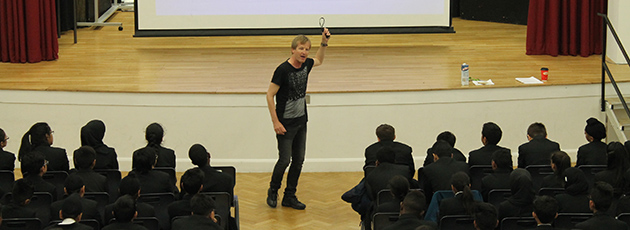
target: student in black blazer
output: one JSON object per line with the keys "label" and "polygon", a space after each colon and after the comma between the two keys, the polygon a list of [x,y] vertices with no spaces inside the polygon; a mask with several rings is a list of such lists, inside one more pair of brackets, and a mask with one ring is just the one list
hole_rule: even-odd
{"label": "student in black blazer", "polygon": [[511,154],[509,150],[502,149],[495,151],[492,155],[492,164],[493,172],[487,175],[482,179],[481,192],[484,200],[488,201],[488,194],[491,190],[496,189],[510,189],[510,184],[509,180],[510,174],[513,170],[513,163]]}
{"label": "student in black blazer", "polygon": [[163,147],[162,145],[164,133],[164,129],[159,123],[153,123],[146,127],[145,136],[147,143],[146,147],[150,147],[155,148],[158,152],[158,158],[155,167],[165,167],[176,168],[176,156],[174,150],[167,148]]}
{"label": "student in black blazer", "polygon": [[541,123],[536,122],[530,125],[527,131],[527,136],[528,142],[523,144],[519,146],[518,151],[519,154],[518,159],[518,168],[525,168],[530,165],[548,165],[551,154],[556,151],[560,151],[560,147],[558,143],[547,139],[547,134],[545,126]]}
{"label": "student in black blazer", "polygon": [[394,141],[396,139],[395,130],[391,125],[385,124],[380,124],[376,129],[376,134],[378,141],[372,144],[365,149],[365,166],[374,165],[377,159],[376,156],[377,153],[382,147],[387,146],[391,148],[395,153],[395,164],[407,165],[410,169],[410,173],[415,173],[415,165],[412,154],[412,148],[406,144]]}
{"label": "student in black blazer", "polygon": [[176,201],[168,205],[168,209],[169,219],[173,220],[172,219],[178,216],[190,216],[192,211],[191,206],[191,200],[193,196],[197,194],[201,191],[203,187],[204,175],[202,171],[198,168],[194,168],[186,171],[182,176],[180,180],[180,187],[182,190],[181,192],[184,194],[181,200]]}
{"label": "student in black blazer", "polygon": [[19,179],[15,181],[12,191],[13,196],[12,197],[8,204],[4,205],[1,210],[2,214],[1,217],[6,219],[11,218],[36,218],[36,213],[32,210],[27,207],[31,200],[34,192],[34,190],[32,186],[22,179]]}
{"label": "student in black blazer", "polygon": [[382,203],[377,205],[375,213],[382,212],[400,212],[400,204],[403,200],[406,195],[409,191],[410,187],[409,182],[406,178],[400,175],[393,176],[388,182],[388,189],[390,189],[389,195],[391,195],[393,199],[392,201]]}
{"label": "student in black blazer", "polygon": [[[449,131],[445,131],[441,133],[436,137],[436,141],[441,141],[439,140],[445,141],[450,145],[453,150],[452,151],[452,158],[457,161],[466,162],[466,158],[460,150],[454,147],[454,146],[456,142],[456,138],[454,134]],[[423,166],[425,167],[434,162],[435,161],[433,156],[434,150],[431,149],[433,148],[428,148],[426,152],[427,154],[424,161]]]}
{"label": "student in black blazer", "polygon": [[53,132],[48,124],[44,122],[40,122],[33,125],[24,135],[22,139],[18,154],[18,159],[20,159],[27,153],[34,151],[40,152],[45,158],[49,162],[48,167],[48,171],[62,171],[69,172],[69,164],[67,154],[65,149],[50,146],[53,144]]}
{"label": "student in black blazer", "polygon": [[395,164],[394,162],[395,156],[395,152],[391,148],[387,147],[382,147],[377,154],[377,158],[376,167],[365,179],[365,185],[369,196],[372,201],[376,202],[378,192],[382,190],[387,188],[389,180],[395,176],[398,175],[405,177],[407,180],[411,180],[407,166]]}
{"label": "student in black blazer", "polygon": [[141,225],[132,224],[133,219],[135,219],[137,214],[136,209],[136,200],[129,195],[124,195],[117,199],[113,206],[113,214],[116,220],[114,223],[110,223],[101,230],[149,230]]}
{"label": "student in black blazer", "polygon": [[423,188],[427,198],[432,197],[434,192],[440,190],[450,190],[451,188],[450,180],[453,175],[458,172],[464,172],[469,174],[469,167],[465,162],[457,161],[452,158],[453,149],[450,144],[441,140],[434,143],[433,147],[431,148],[433,151],[432,155],[434,158],[435,162],[425,167],[423,171],[424,177],[420,180],[423,184]]}
{"label": "student in black blazer", "polygon": [[613,198],[613,188],[611,185],[604,182],[596,182],[593,189],[591,190],[590,197],[589,206],[594,213],[593,217],[592,217],[585,221],[577,224],[575,226],[576,229],[588,230],[599,230],[603,229],[608,230],[626,230],[630,229],[626,223],[606,214],[606,211],[610,208]]}
{"label": "student in black blazer", "polygon": [[141,187],[141,194],[148,193],[173,193],[177,196],[179,192],[173,181],[168,174],[160,171],[152,170],[157,160],[157,149],[150,147],[145,147],[135,151],[133,154],[132,163],[133,170],[128,175],[133,175],[140,181]]}
{"label": "student in black blazer", "polygon": [[592,117],[587,120],[587,124],[585,128],[585,137],[588,143],[579,147],[577,154],[577,162],[575,167],[582,165],[606,165],[607,161],[607,147],[606,143],[602,142],[602,139],[606,137],[606,129],[604,125],[600,121]]}
{"label": "student in black blazer", "polygon": [[534,210],[532,214],[537,223],[537,227],[530,230],[553,230],[554,228],[552,225],[554,220],[558,215],[558,205],[557,201],[553,198],[549,196],[542,196],[534,199],[533,206]]}
{"label": "student in black blazer", "polygon": [[215,204],[212,198],[202,194],[197,194],[191,198],[192,215],[187,216],[181,218],[174,221],[171,230],[187,230],[191,229],[208,230],[221,230],[222,228],[216,222],[214,208],[215,210]]}
{"label": "student in black blazer", "polygon": [[57,198],[57,191],[55,186],[48,182],[44,181],[42,177],[48,170],[48,162],[41,153],[37,152],[30,152],[22,155],[21,164],[21,170],[24,177],[24,181],[28,183],[33,187],[35,192],[47,192],[51,194],[54,202]]}
{"label": "student in black blazer", "polygon": [[472,215],[474,210],[474,206],[476,202],[474,199],[473,194],[470,188],[470,178],[466,173],[462,172],[456,172],[452,177],[451,182],[451,186],[452,190],[455,194],[455,196],[451,198],[447,198],[441,201],[439,207],[439,220],[444,216],[451,215]]}
{"label": "student in black blazer", "polygon": [[495,230],[499,223],[498,217],[497,210],[492,204],[480,202],[475,205],[474,214],[473,216],[474,220],[473,224],[476,230]]}
{"label": "student in black blazer", "polygon": [[83,197],[85,193],[85,184],[81,178],[73,174],[74,175],[69,175],[64,184],[64,190],[66,193],[67,197],[62,200],[57,201],[52,203],[50,207],[51,220],[61,220],[58,214],[70,197],[76,196],[80,203],[83,210],[82,219],[93,219],[99,222],[99,223],[104,224],[102,219],[103,213],[103,209],[99,210],[97,202]]}
{"label": "student in black blazer", "polygon": [[[122,179],[120,185],[119,189],[119,193],[121,197],[127,195],[134,199],[135,202],[140,195],[140,183],[136,177],[132,175],[133,176],[128,176]],[[155,217],[155,212],[154,207],[149,204],[136,202],[136,205],[137,217]],[[115,218],[113,212],[114,204],[110,204],[105,207],[104,216],[104,223],[109,223]]]}
{"label": "student in black blazer", "polygon": [[192,163],[202,170],[204,174],[203,188],[201,192],[226,192],[233,196],[233,191],[235,184],[235,180],[232,176],[212,168],[210,164],[211,158],[210,154],[203,145],[199,144],[195,144],[189,148],[189,157]]}
{"label": "student in black blazer", "polygon": [[405,197],[401,205],[400,217],[395,223],[383,229],[384,230],[414,230],[421,226],[426,226],[430,229],[438,229],[436,223],[431,221],[423,220],[423,216],[426,210],[426,199],[423,193],[419,191],[415,190],[409,192]]}
{"label": "student in black blazer", "polygon": [[615,197],[619,197],[623,193],[624,183],[624,175],[630,168],[630,162],[628,158],[628,153],[624,145],[619,142],[612,142],[608,144],[608,151],[607,160],[608,162],[606,170],[596,173],[594,179],[596,182],[599,181],[605,182],[611,185],[614,189],[615,193]]}
{"label": "student in black blazer", "polygon": [[566,179],[565,186],[565,193],[559,194],[554,197],[558,201],[559,207],[559,213],[590,213],[588,194],[589,190],[589,186],[585,175],[583,171],[577,168],[572,167],[565,170],[564,174]]}
{"label": "student in black blazer", "polygon": [[499,219],[502,219],[506,217],[513,217],[530,216],[533,209],[533,201],[535,197],[535,193],[531,176],[528,170],[517,168],[510,175],[511,196],[507,200],[500,203],[498,207]]}
{"label": "student in black blazer", "polygon": [[15,167],[15,155],[12,153],[4,150],[3,148],[7,146],[8,141],[9,137],[6,134],[4,130],[0,128],[0,170],[8,170],[13,171]]}
{"label": "student in black blazer", "polygon": [[81,199],[78,194],[73,194],[65,199],[63,204],[60,210],[56,213],[51,213],[51,215],[59,217],[57,218],[63,221],[62,222],[53,224],[44,229],[46,230],[93,230],[93,228],[89,226],[79,223],[83,218],[83,208],[82,204]]}
{"label": "student in black blazer", "polygon": [[557,151],[552,153],[551,158],[550,156],[551,167],[555,174],[549,175],[544,177],[540,188],[564,188],[565,179],[564,174],[565,170],[571,167],[571,161],[570,156],[566,153],[562,151]]}
{"label": "student in black blazer", "polygon": [[76,170],[70,174],[75,175],[81,178],[85,184],[85,188],[86,192],[107,192],[107,178],[99,173],[94,172],[93,168],[95,167],[97,161],[96,157],[97,155],[95,151],[92,147],[88,146],[83,146],[78,149],[74,151],[73,158],[74,163]]}
{"label": "student in black blazer", "polygon": [[96,163],[93,169],[119,169],[119,166],[115,149],[108,146],[102,141],[104,137],[106,128],[104,123],[100,120],[92,120],[82,127],[80,132],[81,144],[83,146],[90,146],[95,150],[96,154]]}
{"label": "student in black blazer", "polygon": [[474,150],[469,153],[468,162],[469,166],[471,167],[475,165],[491,165],[492,159],[492,154],[499,150],[506,150],[509,154],[511,150],[497,145],[501,139],[502,135],[502,131],[498,125],[492,122],[488,122],[483,125],[482,130],[482,134],[481,141],[484,146],[476,150]]}

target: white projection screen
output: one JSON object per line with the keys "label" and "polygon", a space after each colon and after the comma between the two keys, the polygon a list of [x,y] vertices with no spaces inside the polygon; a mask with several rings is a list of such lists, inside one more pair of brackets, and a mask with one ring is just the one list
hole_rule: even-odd
{"label": "white projection screen", "polygon": [[325,17],[325,26],[336,34],[371,33],[429,33],[454,32],[451,24],[449,0],[315,0],[311,1],[279,0],[135,0],[135,36],[192,36],[215,35],[274,35],[303,33],[308,34],[315,34],[320,32],[320,18]]}

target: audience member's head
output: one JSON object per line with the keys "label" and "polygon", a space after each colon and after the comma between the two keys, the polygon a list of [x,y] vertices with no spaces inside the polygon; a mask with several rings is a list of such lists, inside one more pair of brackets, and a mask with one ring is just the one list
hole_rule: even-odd
{"label": "audience member's head", "polygon": [[117,199],[117,200],[114,204],[113,208],[114,218],[115,216],[117,222],[122,223],[128,223],[132,221],[136,216],[137,215],[136,208],[136,200],[130,196],[128,195],[124,195]]}
{"label": "audience member's head", "polygon": [[559,207],[558,206],[558,202],[552,197],[546,195],[542,196],[536,198],[533,203],[533,210],[534,210],[532,214],[539,224],[551,224],[557,216]]}
{"label": "audience member's head", "polygon": [[193,169],[188,169],[182,176],[180,181],[180,186],[184,193],[191,194],[191,195],[196,194],[202,189],[204,177],[204,173],[201,169],[197,168],[191,168]]}
{"label": "audience member's head", "polygon": [[0,128],[0,149],[4,148],[5,146],[6,148],[8,138],[4,130]]}
{"label": "audience member's head", "polygon": [[456,172],[451,178],[451,186],[455,194],[456,192],[462,192],[461,196],[456,196],[460,201],[468,214],[473,214],[475,201],[474,200],[473,194],[470,187],[470,177],[464,172]]}
{"label": "audience member's head", "polygon": [[94,167],[96,160],[96,153],[94,149],[92,147],[88,146],[83,146],[74,151],[73,157],[74,163],[76,169],[91,169]]}
{"label": "audience member's head", "polygon": [[444,158],[442,157],[448,158],[452,157],[453,149],[453,148],[448,142],[441,140],[439,140],[435,142],[431,149],[435,157],[436,155],[438,159],[439,158]]}
{"label": "audience member's head", "polygon": [[412,214],[419,217],[423,215],[426,209],[426,198],[424,194],[420,191],[414,190],[410,190],[405,197],[401,205],[401,210],[400,214]]}
{"label": "audience member's head", "polygon": [[498,144],[502,137],[502,131],[498,125],[492,122],[488,122],[483,125],[482,132],[482,141],[483,141],[485,145],[494,145]]}
{"label": "audience member's head", "polygon": [[628,158],[628,154],[624,145],[619,142],[614,142],[608,143],[607,152],[608,150],[607,157],[607,169],[613,172],[614,178],[612,178],[613,185],[611,184],[617,191],[617,193],[622,193],[618,190],[624,186],[624,180],[623,176],[626,171],[630,168],[630,163]]}
{"label": "audience member's head", "polygon": [[571,167],[571,161],[570,157],[566,152],[562,151],[555,151],[550,155],[551,166],[554,171],[554,174],[560,177],[563,177],[564,173],[564,172],[567,168]]}
{"label": "audience member's head", "polygon": [[376,154],[378,164],[387,163],[395,163],[395,152],[392,148],[388,146],[384,146],[377,151],[377,156]]}
{"label": "audience member's head", "polygon": [[445,131],[437,135],[436,141],[443,140],[441,141],[445,141],[452,147],[454,147],[456,142],[456,138],[454,134],[449,131]]}
{"label": "audience member's head", "polygon": [[69,195],[74,194],[78,194],[82,196],[85,192],[85,184],[81,177],[80,177],[75,174],[70,174],[66,179],[64,183],[64,189],[65,193]]}
{"label": "audience member's head", "polygon": [[145,173],[151,170],[156,163],[157,161],[157,156],[158,152],[157,149],[149,147],[145,147],[134,151],[132,161],[133,171],[136,171],[141,173]]}
{"label": "audience member's head", "polygon": [[603,123],[602,123],[598,120],[592,117],[586,120],[587,124],[585,128],[585,134],[586,138],[589,142],[596,141],[600,141],[604,138],[606,137],[606,129]]}
{"label": "audience member's head", "polygon": [[82,209],[81,199],[79,195],[77,194],[73,194],[66,198],[63,203],[62,208],[59,214],[61,219],[71,218],[77,221],[80,221],[83,210]]}
{"label": "audience member's head", "polygon": [[496,208],[492,204],[479,202],[475,205],[474,212],[474,225],[477,230],[494,230],[498,225],[498,216]]}
{"label": "audience member's head", "polygon": [[24,155],[29,153],[34,150],[38,146],[47,146],[52,144],[53,140],[52,135],[52,131],[50,127],[46,122],[40,122],[33,125],[23,136],[21,141],[21,145],[19,149],[18,155],[18,159],[21,160]]}
{"label": "audience member's head", "polygon": [[210,154],[203,145],[199,144],[195,144],[190,147],[189,152],[189,157],[191,160],[192,164],[193,164],[199,167],[205,166],[209,164],[210,159],[211,155]]}
{"label": "audience member's head", "polygon": [[492,164],[494,169],[505,169],[512,170],[513,168],[513,162],[510,150],[504,149],[500,149],[493,152],[492,157]]}
{"label": "audience member's head", "polygon": [[94,148],[101,147],[99,146],[104,146],[103,139],[106,131],[105,124],[100,120],[90,120],[86,125],[82,127],[80,131],[81,145],[84,146],[90,146]]}
{"label": "audience member's head", "polygon": [[140,190],[141,188],[140,183],[136,176],[132,174],[130,174],[122,179],[120,183],[119,190],[120,195],[122,196],[124,195],[128,195],[135,199],[139,197]]}
{"label": "audience member's head", "polygon": [[145,133],[145,137],[148,143],[147,146],[156,147],[160,146],[163,140],[164,130],[162,126],[160,124],[156,123],[151,123],[146,129]]}
{"label": "audience member's head", "polygon": [[33,196],[34,190],[33,186],[28,183],[23,179],[19,179],[14,182],[14,183],[12,191],[12,197],[11,201],[13,204],[22,206],[28,204]]}
{"label": "audience member's head", "polygon": [[21,164],[21,170],[25,177],[27,176],[42,175],[47,171],[47,163],[44,156],[40,152],[34,151],[22,155]]}
{"label": "audience member's head", "polygon": [[589,191],[589,185],[586,176],[582,170],[574,167],[569,167],[571,168],[566,169],[564,173],[565,177],[565,192],[570,195],[574,196],[579,195],[587,195]]}
{"label": "audience member's head", "polygon": [[518,206],[528,206],[532,204],[536,193],[534,189],[531,175],[526,169],[518,168],[513,170],[510,174],[509,180],[511,192],[511,196],[506,200],[513,205]]}
{"label": "audience member's head", "polygon": [[191,199],[191,205],[192,213],[195,215],[208,216],[206,217],[214,218],[214,214],[215,204],[214,200],[210,197],[203,194],[195,194]]}
{"label": "audience member's head", "polygon": [[382,124],[378,126],[376,130],[376,135],[379,141],[393,141],[395,138],[395,131],[394,127],[388,124]]}
{"label": "audience member's head", "polygon": [[397,175],[393,177],[388,181],[388,188],[390,189],[391,193],[396,200],[401,202],[409,191],[410,187],[409,181],[404,177],[400,175]]}
{"label": "audience member's head", "polygon": [[590,196],[589,206],[591,210],[595,213],[596,212],[606,212],[610,207],[612,203],[614,190],[612,186],[605,182],[599,181],[595,183],[594,187],[591,191]]}
{"label": "audience member's head", "polygon": [[546,138],[547,136],[546,128],[545,128],[544,124],[540,123],[541,122],[535,122],[537,123],[533,123],[528,127],[527,132],[528,137],[533,139],[534,138],[540,137],[541,138]]}

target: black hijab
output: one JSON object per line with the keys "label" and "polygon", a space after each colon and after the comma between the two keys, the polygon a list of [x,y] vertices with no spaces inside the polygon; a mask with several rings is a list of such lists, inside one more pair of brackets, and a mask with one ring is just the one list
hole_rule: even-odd
{"label": "black hijab", "polygon": [[573,196],[580,195],[587,195],[589,190],[589,186],[585,175],[583,171],[577,168],[573,167],[566,169],[564,173],[565,177],[565,189],[566,193]]}
{"label": "black hijab", "polygon": [[95,149],[96,149],[102,146],[107,146],[103,143],[103,139],[105,134],[105,124],[100,120],[92,120],[85,125],[81,129],[81,142],[82,146],[90,146]]}
{"label": "black hijab", "polygon": [[535,191],[533,187],[532,179],[530,174],[526,169],[516,168],[510,175],[510,184],[511,192],[512,196],[507,199],[507,201],[516,206],[525,206],[532,205],[533,201],[535,197]]}

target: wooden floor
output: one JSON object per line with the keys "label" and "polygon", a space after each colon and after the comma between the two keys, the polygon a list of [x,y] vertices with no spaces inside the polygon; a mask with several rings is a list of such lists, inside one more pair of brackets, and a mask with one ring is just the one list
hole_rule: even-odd
{"label": "wooden floor", "polygon": [[[125,31],[118,31],[116,27],[84,28],[79,30],[79,44],[73,44],[73,31],[65,32],[59,42],[59,59],[55,61],[27,64],[0,63],[0,89],[123,92],[223,93],[265,93],[275,67],[290,56],[290,42],[293,36],[219,37],[189,37],[133,38],[133,12],[118,12],[110,21],[123,22]],[[459,83],[460,65],[464,62],[469,63],[471,77],[484,80],[491,79],[496,83],[495,87],[515,87],[523,86],[515,81],[515,77],[539,76],[541,66],[551,69],[548,85],[583,84],[592,84],[600,81],[600,56],[581,57],[563,56],[525,56],[526,26],[453,19],[453,25],[457,33],[451,34],[346,35],[332,35],[324,64],[312,72],[308,89],[311,93],[324,92],[358,92],[428,90],[462,88]],[[614,70],[616,77],[621,81],[630,80],[630,68],[621,65]],[[310,36],[314,40],[313,57],[319,43],[317,36]]]}

